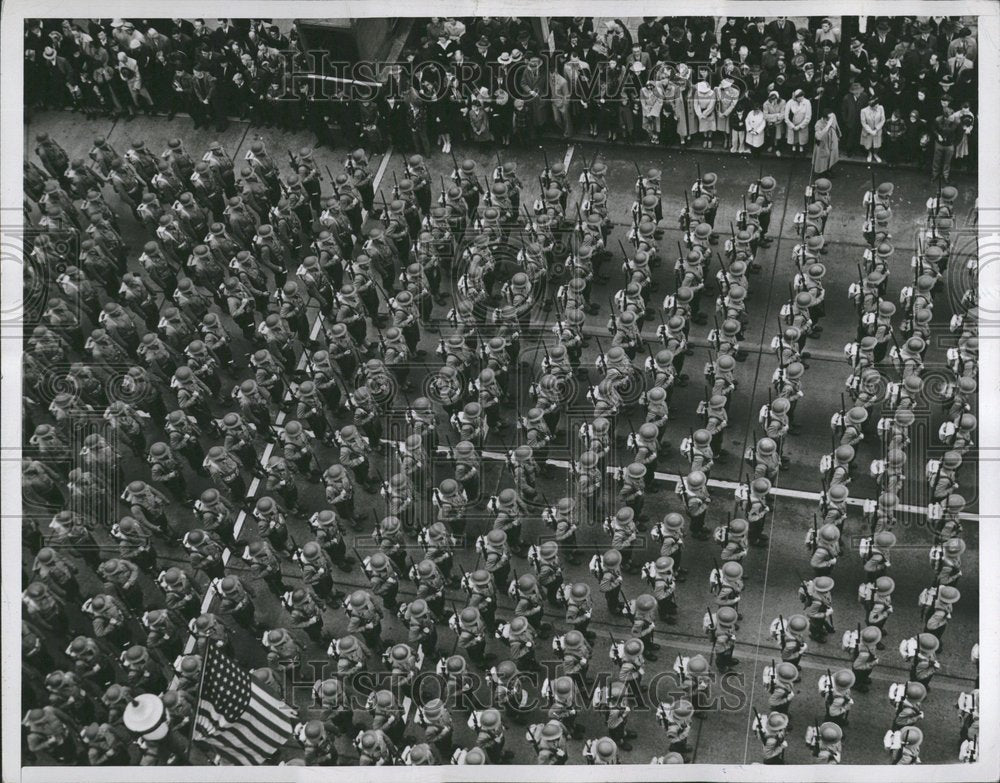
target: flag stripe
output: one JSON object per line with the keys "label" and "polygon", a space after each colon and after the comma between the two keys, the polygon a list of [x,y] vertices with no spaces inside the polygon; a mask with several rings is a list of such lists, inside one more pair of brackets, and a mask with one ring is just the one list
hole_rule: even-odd
{"label": "flag stripe", "polygon": [[288,712],[283,712],[281,703],[275,700],[261,688],[253,683],[250,690],[257,699],[255,713],[260,719],[270,722],[279,731],[283,730],[284,725],[292,720],[292,716]]}
{"label": "flag stripe", "polygon": [[281,732],[256,717],[248,715],[246,719],[247,724],[254,729],[256,733],[273,742],[278,744],[282,744],[282,737]]}
{"label": "flag stripe", "polygon": [[254,682],[251,685],[252,692],[257,696],[262,708],[266,709],[270,712],[277,714],[282,722],[286,720],[293,720],[296,714],[292,708],[276,698]]}
{"label": "flag stripe", "polygon": [[245,740],[233,731],[228,731],[211,740],[211,744],[216,747],[221,751],[225,751],[248,758],[253,758],[257,764],[262,763],[265,757],[256,750],[252,743]]}
{"label": "flag stripe", "polygon": [[237,765],[250,765],[261,762],[254,760],[254,756],[245,754],[236,750],[233,746],[228,745],[214,741],[210,743],[221,756],[228,759],[233,763]]}
{"label": "flag stripe", "polygon": [[242,721],[229,727],[212,738],[215,742],[232,742],[236,744],[250,752],[254,752],[257,746],[267,755],[271,755],[283,742],[281,735],[274,735],[277,737],[266,736],[256,730],[252,726]]}
{"label": "flag stripe", "polygon": [[282,734],[280,730],[268,726],[257,719],[255,715],[248,711],[237,722],[226,727],[214,737],[218,739],[227,735],[240,735],[247,736],[250,743],[266,746],[272,751],[283,744],[288,734]]}
{"label": "flag stripe", "polygon": [[[256,753],[260,740],[242,725],[234,728],[227,733],[227,737],[234,742],[246,748],[249,753]],[[268,745],[272,753],[274,748]]]}
{"label": "flag stripe", "polygon": [[265,732],[248,717],[232,730],[247,738],[248,741],[258,744],[277,747],[277,742],[269,735]]}

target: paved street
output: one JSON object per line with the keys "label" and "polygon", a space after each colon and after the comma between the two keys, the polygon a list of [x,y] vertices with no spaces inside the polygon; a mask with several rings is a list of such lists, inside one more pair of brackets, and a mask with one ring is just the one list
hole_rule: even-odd
{"label": "paved street", "polygon": [[[866,244],[862,238],[862,197],[872,180],[865,166],[841,164],[832,179],[834,211],[826,227],[826,312],[823,334],[806,346],[812,352],[796,417],[802,431],[787,440],[791,466],[779,476],[766,548],[752,548],[744,563],[745,581],[736,654],[741,663],[721,687],[728,697],[692,730],[693,763],[752,763],[760,760],[760,745],[751,728],[752,706],[766,714],[767,693],[761,670],[780,654],[767,631],[773,618],[802,611],[795,590],[811,573],[804,537],[812,525],[820,490],[819,461],[831,448],[830,416],[839,410],[849,369],[842,347],[855,338],[856,312],[847,292]],[[588,318],[590,383],[597,384],[597,341],[609,347],[608,299],[623,283],[617,239],[626,242],[637,166],[663,169],[663,210],[674,222],[661,244],[665,261],[654,273],[660,299],[675,290],[671,252],[682,237],[675,221],[698,168],[718,173],[720,250],[749,183],[758,178],[759,163],[726,154],[550,143],[543,149],[550,162],[567,161],[572,183],[595,155],[608,166],[610,212],[618,224],[608,244],[615,257],[608,282],[596,284],[593,299],[602,309]],[[756,421],[778,362],[770,347],[795,269],[790,252],[798,240],[793,222],[811,174],[807,157],[764,160],[762,171],[776,178],[770,247],[757,253],[763,272],[750,278],[746,361],[737,365],[738,388],[733,397],[725,446],[730,456],[712,472],[710,526],[723,523],[733,504],[733,487],[747,468],[740,455],[761,435]],[[927,498],[922,464],[912,464],[901,501],[915,509],[901,516],[890,575],[896,580],[895,612],[886,626],[886,646],[868,694],[855,693],[850,725],[845,732],[843,763],[889,763],[881,742],[894,714],[886,694],[889,684],[908,678],[898,642],[923,630],[917,596],[935,580],[927,554],[933,538],[923,522]],[[129,123],[87,119],[71,113],[47,112],[35,116],[25,130],[25,153],[31,156],[36,132],[46,131],[74,157],[85,156],[96,136],[106,136],[119,153],[140,137],[154,153],[164,149],[169,138],[180,135],[193,156],[218,139],[238,161],[259,132],[277,162],[314,141],[310,133],[284,135],[234,122],[224,134],[192,129],[190,119],[139,118]],[[925,704],[923,764],[955,762],[959,744],[958,693],[974,688],[975,669],[968,656],[978,631],[978,522],[966,521],[961,598],[944,636],[941,663]],[[792,704],[786,763],[813,763],[803,738],[807,726],[824,718],[824,704],[816,681],[829,668],[850,667],[850,654],[840,648],[840,634],[865,618],[856,591],[864,576],[856,542],[867,533],[856,505],[845,528],[852,545],[834,571],[835,632],[822,646],[811,642],[803,661],[801,692]],[[667,477],[689,470],[678,443],[702,422],[695,409],[706,394],[700,371],[709,358],[708,334],[716,288],[706,297],[709,324],[691,327],[693,353],[685,361],[691,382],[673,393],[668,437],[672,448],[662,456],[646,510],[653,521],[684,507]],[[647,664],[645,682],[670,669],[677,654],[710,653],[701,619],[714,598],[707,578],[720,544],[687,538],[684,559],[691,576],[677,588],[678,620],[675,626],[658,625],[659,661]],[[898,303],[900,289],[913,280],[909,262],[933,187],[923,173],[877,168],[874,179],[894,181],[892,229],[896,248],[887,296]],[[958,174],[953,181],[959,192],[953,256],[945,293],[937,297],[934,316],[939,336],[926,355],[927,374],[945,365],[945,349],[956,342],[947,327],[953,311],[950,293],[962,291],[962,264],[975,247],[968,221],[976,201],[975,178]],[[581,383],[576,403],[568,408],[551,458],[559,463],[539,487],[550,502],[574,493],[565,461],[577,452],[571,434],[594,414]],[[565,580],[590,582],[595,595],[594,629],[599,633],[590,674],[609,671],[608,644],[629,634],[624,619],[608,617],[584,558],[582,565],[565,567]],[[537,340],[555,341],[548,316],[538,307],[534,334],[521,334],[521,358],[529,365],[511,379],[509,410],[523,410],[542,355]],[[640,764],[666,752],[665,734],[655,720],[654,707],[633,714],[629,727],[640,735],[626,761]],[[933,400],[914,424],[912,453],[938,458],[943,450],[937,438],[942,406]],[[538,194],[537,172],[544,166],[542,149],[502,150],[504,160],[516,160],[528,205]],[[880,441],[871,437],[859,448],[852,498],[876,497],[878,490],[866,468],[882,455]],[[470,509],[462,564],[470,571],[476,559],[471,540],[493,525],[488,513]],[[403,154],[393,150],[371,164],[380,174],[381,191],[391,200],[392,172],[401,178]],[[255,597],[270,628],[289,624],[288,616],[260,583]],[[422,333],[428,370],[439,366],[433,351],[439,338],[449,333],[445,307],[434,307],[441,333]],[[509,726],[507,747],[516,753],[515,763],[533,764],[536,759],[519,726]],[[593,524],[577,535],[587,554],[609,548],[608,535]],[[123,207],[118,211],[133,258],[147,237]],[[483,491],[512,484],[499,459],[490,459],[484,471]],[[977,509],[976,465],[966,462],[959,479],[971,513]],[[320,484],[302,485],[301,505],[308,514],[326,506]],[[234,625],[236,645],[254,653],[253,665],[265,665],[264,650],[256,639]],[[493,152],[455,148],[458,159],[474,158],[482,175],[497,165]],[[317,150],[316,161],[339,174],[347,148]],[[384,501],[357,488],[358,513],[383,513]],[[435,183],[451,175],[451,157],[437,153],[429,161]],[[498,457],[514,436],[511,427],[490,436],[485,450]],[[466,713],[455,713],[456,745],[472,746],[476,734],[465,726]],[[335,574],[339,590],[368,583],[358,566],[350,573]],[[339,637],[347,624],[344,611],[327,611],[327,632]],[[588,738],[605,734],[603,719],[596,713],[581,716]],[[614,466],[631,462],[620,417]],[[525,541],[550,533],[536,513],[525,525]],[[295,701],[307,716],[313,677],[307,674]],[[630,598],[648,590],[638,575],[626,576],[624,592]],[[305,519],[290,523],[293,538],[300,543],[312,537]],[[405,628],[397,619],[386,620],[383,637],[405,638]],[[562,609],[550,606],[546,613],[559,634],[565,630]],[[362,554],[372,546],[369,521],[354,543]],[[447,455],[441,452],[435,481],[453,474]],[[438,649],[450,651],[455,634],[441,626]],[[385,477],[397,471],[391,448],[379,468]],[[178,507],[174,524],[194,527],[193,515]],[[657,351],[655,311],[643,330]],[[570,763],[582,763],[580,741],[570,742]],[[344,738],[337,744],[343,760],[354,758],[355,752]],[[643,561],[655,559],[660,545],[648,539]],[[512,602],[503,595],[497,617],[510,618]],[[191,473],[188,486],[199,493],[208,481]],[[500,641],[488,645],[499,661],[508,656]],[[317,442],[316,453],[333,462],[336,453]],[[300,572],[286,564],[286,582],[297,584]],[[418,388],[426,370],[419,364],[410,375]],[[513,558],[517,574],[532,569],[525,559]],[[150,580],[148,594],[151,604],[163,599]],[[404,581],[400,601],[413,596],[413,584]],[[313,647],[311,658],[325,662],[325,650]],[[643,408],[635,404],[630,415],[639,423]],[[464,606],[464,592],[450,591],[459,606]],[[570,198],[568,214],[573,214],[578,185]],[[439,433],[452,430],[441,415]],[[666,677],[662,694],[677,686]],[[162,560],[169,556],[168,548],[158,545]]]}

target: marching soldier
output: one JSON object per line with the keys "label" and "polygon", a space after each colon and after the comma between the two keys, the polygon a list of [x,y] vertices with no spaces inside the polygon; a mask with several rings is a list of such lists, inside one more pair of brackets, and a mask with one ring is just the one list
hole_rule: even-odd
{"label": "marching soldier", "polygon": [[927,687],[919,682],[911,681],[903,684],[902,691],[898,700],[891,730],[896,731],[908,726],[915,726],[924,716],[922,705],[927,693]]}
{"label": "marching soldier", "polygon": [[622,555],[617,549],[610,549],[602,555],[595,554],[591,561],[591,570],[599,580],[599,589],[604,595],[609,612],[613,615],[619,615],[623,613],[623,608],[621,587],[623,582],[623,578],[621,569]]}
{"label": "marching soldier", "polygon": [[678,481],[676,492],[682,498],[689,518],[691,535],[701,541],[711,536],[705,524],[705,517],[711,500],[707,488],[707,479],[704,473],[698,470],[694,470],[685,477],[681,477]]}
{"label": "marching soldier", "polygon": [[848,725],[850,709],[853,702],[851,695],[851,689],[855,682],[855,676],[851,670],[842,669],[827,677],[825,693],[826,693],[826,716],[827,720],[836,724],[843,729]]}
{"label": "marching soldier", "polygon": [[869,690],[871,674],[879,660],[875,651],[882,638],[882,632],[876,626],[867,626],[855,632],[856,638],[853,650],[853,657],[851,669],[855,678],[855,686],[859,692],[865,693]]}
{"label": "marching soldier", "polygon": [[774,711],[769,713],[766,719],[760,718],[755,719],[756,730],[763,747],[763,764],[784,764],[784,753],[787,746],[786,733],[789,720],[787,714],[778,711]]}
{"label": "marching soldier", "polygon": [[960,598],[960,590],[948,585],[943,585],[933,589],[934,598],[931,604],[925,609],[925,631],[936,636],[939,641],[942,637],[952,613],[953,606]]}
{"label": "marching soldier", "polygon": [[828,576],[820,576],[802,584],[799,589],[799,597],[805,607],[805,614],[809,621],[810,637],[815,641],[822,643],[826,641],[827,635],[834,630],[832,619],[833,611],[831,594],[834,584],[834,580]]}

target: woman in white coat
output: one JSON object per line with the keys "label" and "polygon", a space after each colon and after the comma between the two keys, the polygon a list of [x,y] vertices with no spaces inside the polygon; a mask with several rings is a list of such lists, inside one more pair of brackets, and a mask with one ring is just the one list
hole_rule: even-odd
{"label": "woman in white coat", "polygon": [[695,94],[692,101],[695,115],[698,121],[698,131],[703,135],[703,148],[712,148],[712,136],[716,128],[716,94],[707,81],[699,81],[696,86]]}
{"label": "woman in white coat", "polygon": [[860,139],[862,147],[868,150],[867,161],[883,162],[877,151],[882,147],[882,130],[886,120],[884,109],[879,100],[876,96],[871,96],[867,106],[861,110],[860,115],[861,134]]}
{"label": "woman in white coat", "polygon": [[785,122],[787,130],[787,142],[791,148],[792,152],[802,152],[809,139],[809,128],[812,116],[812,109],[810,101],[806,99],[802,90],[796,89],[786,107]]}
{"label": "woman in white coat", "polygon": [[765,142],[766,118],[759,101],[754,101],[751,109],[748,113],[745,119],[745,124],[746,132],[745,143],[750,149],[751,155],[755,157],[759,156]]}

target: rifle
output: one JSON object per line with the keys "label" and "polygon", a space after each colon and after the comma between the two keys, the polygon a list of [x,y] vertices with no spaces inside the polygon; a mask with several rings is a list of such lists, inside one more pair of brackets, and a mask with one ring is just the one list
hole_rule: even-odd
{"label": "rifle", "polygon": [[399,199],[399,189],[397,177],[395,172],[393,169],[392,173],[393,181],[393,192],[394,198]]}
{"label": "rifle", "polygon": [[617,648],[618,643],[613,634],[609,629],[608,633],[611,643],[611,649],[614,650]]}
{"label": "rifle", "polygon": [[645,197],[646,191],[641,172],[637,161],[633,161],[634,165],[637,175],[637,185],[640,189],[641,197]]}
{"label": "rifle", "polygon": [[830,668],[827,668],[826,671],[828,679],[828,692],[826,696],[826,702],[828,705],[832,703],[833,699],[833,683],[832,674]]}
{"label": "rifle", "polygon": [[456,618],[456,625],[459,625],[459,627],[456,631],[456,635],[451,652],[449,656],[454,655],[457,649],[461,633],[461,631],[458,618],[459,614],[457,609],[453,600],[451,602],[453,613]]}
{"label": "rifle", "polygon": [[720,268],[723,275],[723,279],[728,289],[730,287],[731,283],[729,278],[728,269],[722,256],[717,250],[716,254],[720,263]]}
{"label": "rifle", "polygon": [[690,208],[687,189],[685,188],[683,192],[684,193],[685,207],[683,226],[685,233],[690,232],[691,221]]}
{"label": "rifle", "polygon": [[631,414],[627,412],[626,417],[632,436],[636,441],[638,437],[638,431],[635,426],[631,418]]}
{"label": "rifle", "polygon": [[454,171],[452,175],[452,179],[456,184],[460,184],[461,179],[459,172],[460,168],[457,159],[453,150],[450,153],[453,163],[454,167]]}
{"label": "rifle", "polygon": [[612,329],[613,333],[617,333],[618,329],[617,317],[616,317],[614,304],[612,295],[609,293],[608,297],[610,313],[610,317],[612,325]]}
{"label": "rifle", "polygon": [[377,329],[379,343],[384,355],[386,349],[386,345],[383,333],[380,327],[376,326],[376,331]]}
{"label": "rifle", "polygon": [[860,262],[856,264],[859,277],[859,291],[857,303],[858,318],[860,319],[863,315],[864,299],[864,277]]}
{"label": "rifle", "polygon": [[667,345],[667,331],[666,324],[663,317],[662,308],[658,307],[657,306],[656,310],[660,323],[663,328],[663,334],[661,338],[662,343],[665,348]]}
{"label": "rifle", "polygon": [[546,150],[540,146],[540,151],[541,149],[543,155],[544,165],[543,175],[547,182],[551,182],[550,169],[549,163]]}
{"label": "rifle", "polygon": [[290,150],[287,150],[288,158],[289,156],[290,163],[293,173],[297,173],[298,163],[297,159]]}
{"label": "rifle", "polygon": [[784,327],[779,314],[778,319],[779,328],[778,333],[779,346],[776,352],[779,366],[779,370],[783,371],[784,369],[783,353],[784,349]]}
{"label": "rifle", "polygon": [[690,503],[688,497],[688,490],[686,486],[686,482],[683,476],[679,477],[679,482],[681,489],[681,495],[686,509],[690,517],[691,512],[690,507]]}
{"label": "rifle", "polygon": [[499,150],[496,150],[495,153],[498,166],[498,176],[500,181],[503,181],[502,170],[503,164],[500,155]]}
{"label": "rifle", "polygon": [[785,628],[784,625],[783,616],[779,613],[779,638],[782,649],[784,648],[786,640]]}
{"label": "rifle", "polygon": [[598,337],[595,334],[595,340],[600,353],[600,357],[601,363],[604,367],[607,372],[607,366],[605,357],[605,353]]}

